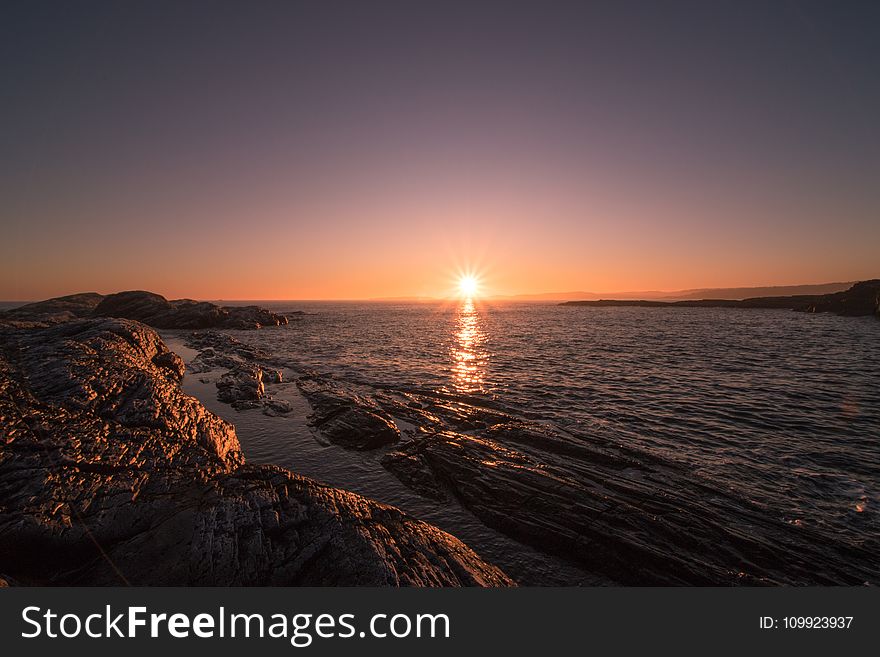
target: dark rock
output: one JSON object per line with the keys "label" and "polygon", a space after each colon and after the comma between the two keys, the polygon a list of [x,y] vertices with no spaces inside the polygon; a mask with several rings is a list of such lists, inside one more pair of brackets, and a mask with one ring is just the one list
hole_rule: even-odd
{"label": "dark rock", "polygon": [[189,364],[189,369],[195,373],[202,373],[217,369],[222,369],[231,370],[242,364],[241,360],[223,353],[219,353],[210,347],[198,354]]}
{"label": "dark rock", "polygon": [[272,416],[286,415],[292,411],[290,403],[282,400],[268,399],[263,402],[263,412],[265,415]]}
{"label": "dark rock", "polygon": [[216,381],[219,401],[230,404],[237,410],[253,409],[262,407],[263,413],[269,416],[276,416],[288,414],[292,409],[288,402],[273,399],[266,394],[265,383],[283,383],[283,371],[264,363],[270,356],[261,349],[250,346],[231,336],[213,331],[207,332],[195,332],[186,339],[187,346],[200,350],[198,354],[189,364],[190,370],[197,373],[220,369],[228,370]]}
{"label": "dark rock", "polygon": [[832,312],[840,315],[851,316],[857,316],[876,315],[880,318],[880,279],[876,279],[857,283],[846,291],[825,295],[810,303],[804,310],[811,313],[820,312]]}
{"label": "dark rock", "polygon": [[204,372],[216,369],[225,369],[230,370],[242,364],[258,364],[269,358],[269,354],[263,350],[246,344],[232,336],[215,331],[198,331],[187,335],[185,342],[186,346],[198,350],[199,354],[190,363],[190,369],[195,372]]}
{"label": "dark rock", "polygon": [[0,324],[23,326],[46,326],[85,317],[116,317],[136,320],[160,329],[203,329],[207,328],[250,329],[288,324],[287,317],[273,313],[257,306],[221,306],[208,302],[202,302],[186,299],[169,301],[160,295],[144,291],[127,291],[105,296],[95,293],[76,294],[25,305],[0,314]]}
{"label": "dark rock", "polygon": [[856,577],[857,564],[873,564],[869,549],[854,552],[846,548],[829,555],[811,546],[824,544],[815,537],[805,538],[806,528],[795,528],[764,513],[748,501],[716,491],[709,493],[673,463],[634,457],[626,450],[600,445],[538,425],[514,422],[495,426],[477,435],[448,432],[422,433],[383,458],[382,464],[405,484],[424,495],[438,500],[447,489],[484,523],[520,541],[579,563],[621,584],[644,585],[817,584],[859,584],[877,579],[877,572],[864,567]]}
{"label": "dark rock", "polygon": [[203,329],[208,328],[247,329],[288,324],[287,318],[256,306],[232,307],[222,307],[212,303],[185,299],[169,301],[160,295],[143,291],[125,291],[105,297],[94,309],[94,315],[99,316],[133,319],[161,329]]}
{"label": "dark rock", "polygon": [[81,585],[133,584],[138,585],[509,585],[512,581],[455,538],[396,509],[321,484],[276,467],[244,465],[234,429],[179,389],[182,367],[153,330],[131,320],[105,319],[75,321],[44,329],[0,328],[0,545],[5,579],[32,584]]}
{"label": "dark rock", "polygon": [[383,466],[392,473],[404,484],[422,496],[438,501],[447,501],[448,497],[445,488],[438,479],[436,473],[431,469],[425,454],[420,452],[419,447],[410,450],[404,449],[392,451],[384,455],[380,461]]}
{"label": "dark rock", "polygon": [[218,401],[231,404],[240,408],[253,408],[258,406],[265,393],[262,377],[262,370],[258,367],[242,363],[236,365],[233,369],[222,375],[215,384],[218,390]]}
{"label": "dark rock", "polygon": [[97,293],[80,293],[29,304],[0,313],[3,323],[15,323],[19,325],[35,325],[46,326],[90,316],[94,310],[104,297]]}
{"label": "dark rock", "polygon": [[368,398],[346,391],[329,383],[312,378],[302,377],[297,382],[299,388],[311,405],[313,412],[310,418],[310,423],[330,441],[349,449],[364,450],[372,449],[397,442],[400,437],[400,433],[392,418],[377,404]]}
{"label": "dark rock", "polygon": [[262,370],[263,381],[270,383],[283,383],[283,374],[282,370],[263,367]]}
{"label": "dark rock", "polygon": [[286,316],[277,314],[255,305],[249,306],[234,306],[222,307],[222,309],[227,315],[224,321],[217,325],[219,328],[230,329],[248,329],[259,328],[267,326],[287,325],[290,322]]}

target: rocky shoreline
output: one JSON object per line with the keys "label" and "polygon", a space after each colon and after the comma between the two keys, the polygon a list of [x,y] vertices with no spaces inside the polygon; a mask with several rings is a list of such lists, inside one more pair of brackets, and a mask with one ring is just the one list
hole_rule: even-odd
{"label": "rocky shoreline", "polygon": [[[511,586],[515,582],[454,537],[399,510],[270,465],[252,466],[244,461],[234,428],[179,389],[185,366],[150,326],[128,319],[95,317],[107,298],[79,295],[0,315],[0,572],[4,581],[25,585],[367,585],[390,586]],[[235,314],[183,304],[181,312],[220,318],[223,326]]]}
{"label": "rocky shoreline", "polygon": [[[877,569],[871,566],[871,548],[818,547],[828,544],[811,529],[793,525],[751,501],[703,483],[680,464],[614,443],[482,406],[463,404],[459,398],[371,388],[311,371],[302,371],[292,379],[312,409],[307,422],[322,439],[373,460],[417,495],[439,506],[460,506],[492,530],[607,582],[626,585],[852,585],[879,581]],[[199,353],[191,363],[215,369],[218,400],[224,401],[223,379],[247,366],[261,373],[295,365],[218,331],[189,334],[183,341]],[[272,399],[272,384],[265,385],[260,404]]]}
{"label": "rocky shoreline", "polygon": [[139,321],[157,329],[203,329],[212,328],[235,329],[252,329],[268,326],[286,325],[289,321],[286,316],[276,314],[257,306],[221,306],[208,302],[202,302],[189,299],[169,300],[160,295],[144,291],[126,291],[104,296],[96,293],[81,293],[25,305],[0,314],[4,323],[21,326],[45,326],[71,320],[95,317],[116,317]]}
{"label": "rocky shoreline", "polygon": [[[0,572],[7,580],[27,584],[252,584],[510,586],[515,581],[449,534],[393,508],[272,466],[245,464],[234,428],[179,389],[185,366],[152,329],[134,320],[96,317],[104,296],[75,295],[0,314],[0,421],[4,438],[0,460]],[[168,336],[187,353],[188,368],[219,401],[238,411],[286,416],[291,410],[279,390],[294,387],[309,404],[296,415],[311,426],[315,437],[370,460],[427,503],[459,508],[522,550],[531,549],[559,564],[609,583],[636,585],[855,585],[880,581],[872,557],[877,541],[858,546],[831,546],[807,527],[794,526],[741,497],[708,486],[676,463],[622,445],[439,394],[371,388],[298,367],[264,350],[265,342],[218,330],[186,331]],[[467,542],[483,551],[479,534]],[[458,534],[460,525],[437,523]]]}

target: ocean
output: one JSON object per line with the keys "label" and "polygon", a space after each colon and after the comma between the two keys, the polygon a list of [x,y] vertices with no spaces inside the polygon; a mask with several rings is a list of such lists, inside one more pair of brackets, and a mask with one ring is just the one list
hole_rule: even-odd
{"label": "ocean", "polygon": [[[410,415],[396,414],[391,399],[430,411],[431,429],[479,437],[498,419],[539,427],[577,445],[623,454],[634,466],[619,474],[592,460],[589,451],[528,447],[529,468],[590,488],[598,475],[606,498],[653,518],[659,525],[622,523],[620,555],[631,554],[633,544],[653,555],[675,550],[675,558],[698,574],[703,563],[749,577],[756,553],[773,567],[757,564],[751,583],[813,583],[801,575],[786,580],[786,559],[797,562],[798,573],[816,572],[815,583],[877,583],[880,531],[877,496],[880,472],[880,325],[873,317],[853,318],[775,310],[683,308],[594,308],[477,300],[442,303],[275,302],[261,304],[275,311],[292,311],[290,326],[227,333],[266,352],[285,369],[288,383],[268,388],[270,393],[292,404],[292,414],[269,418],[258,410],[236,411],[216,401],[215,376],[188,374],[184,388],[236,425],[246,458],[254,462],[275,463],[330,484],[393,504],[456,535],[525,584],[605,584],[655,582],[651,570],[669,567],[642,564],[630,574],[621,565],[605,569],[599,555],[614,554],[613,538],[590,560],[590,550],[566,548],[493,518],[460,494],[441,502],[420,496],[381,465],[381,456],[395,447],[356,453],[328,443],[308,424],[309,406],[292,382],[301,375],[321,375],[386,407],[407,440],[428,430]],[[748,545],[712,556],[714,533]],[[195,353],[182,345],[182,334],[166,332],[169,344],[189,361]],[[665,534],[687,534],[692,525],[694,541]]]}

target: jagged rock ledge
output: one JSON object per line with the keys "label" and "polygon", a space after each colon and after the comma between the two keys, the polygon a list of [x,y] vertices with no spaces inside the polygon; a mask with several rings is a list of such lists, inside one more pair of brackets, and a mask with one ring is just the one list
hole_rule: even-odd
{"label": "jagged rock ledge", "polygon": [[184,364],[147,325],[123,319],[77,319],[45,327],[21,327],[21,318],[0,322],[0,571],[6,581],[22,584],[91,585],[321,585],[505,586],[514,584],[500,569],[487,563],[457,539],[394,508],[319,483],[274,466],[249,466],[244,462],[234,428],[180,390]]}
{"label": "jagged rock ledge", "polygon": [[565,433],[548,426],[517,420],[508,420],[473,433],[421,430],[382,457],[382,465],[418,494],[439,501],[454,498],[488,526],[526,544],[582,565],[588,570],[623,585],[853,585],[878,582],[875,539],[856,549],[830,545],[811,529],[793,526],[749,501],[702,484],[677,465],[616,445]]}
{"label": "jagged rock ledge", "polygon": [[612,300],[570,301],[559,304],[565,306],[606,307],[629,306],[661,308],[686,308],[690,307],[711,308],[784,309],[812,313],[828,312],[844,316],[880,316],[880,278],[857,283],[847,290],[835,293],[822,295],[804,295],[769,297],[758,297],[739,300],[723,299],[711,299],[672,301],[638,300]]}
{"label": "jagged rock ledge", "polygon": [[329,381],[316,376],[305,376],[299,378],[297,382],[299,389],[309,402],[313,411],[310,417],[310,424],[332,443],[354,450],[368,450],[395,443],[400,439],[400,432],[392,418],[376,403],[370,399],[345,390]]}
{"label": "jagged rock ledge", "polygon": [[84,293],[55,298],[23,306],[0,314],[0,318],[9,323],[14,322],[20,326],[37,325],[45,326],[80,318],[97,317],[114,317],[136,320],[160,329],[202,329],[211,328],[234,329],[250,329],[288,324],[288,318],[257,306],[219,306],[213,303],[188,299],[168,300],[159,294],[143,291],[125,291],[105,296],[95,293]]}

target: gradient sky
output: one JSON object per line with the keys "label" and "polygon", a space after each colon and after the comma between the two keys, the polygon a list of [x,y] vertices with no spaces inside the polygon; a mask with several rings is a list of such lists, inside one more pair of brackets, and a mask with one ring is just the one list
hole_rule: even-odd
{"label": "gradient sky", "polygon": [[861,279],[880,276],[880,2],[341,2],[4,2],[0,14],[0,299],[33,299],[88,290],[150,289],[170,297],[271,299],[340,298],[448,294],[457,270],[480,271],[484,292],[512,294],[572,290],[614,291],[802,283]]}

